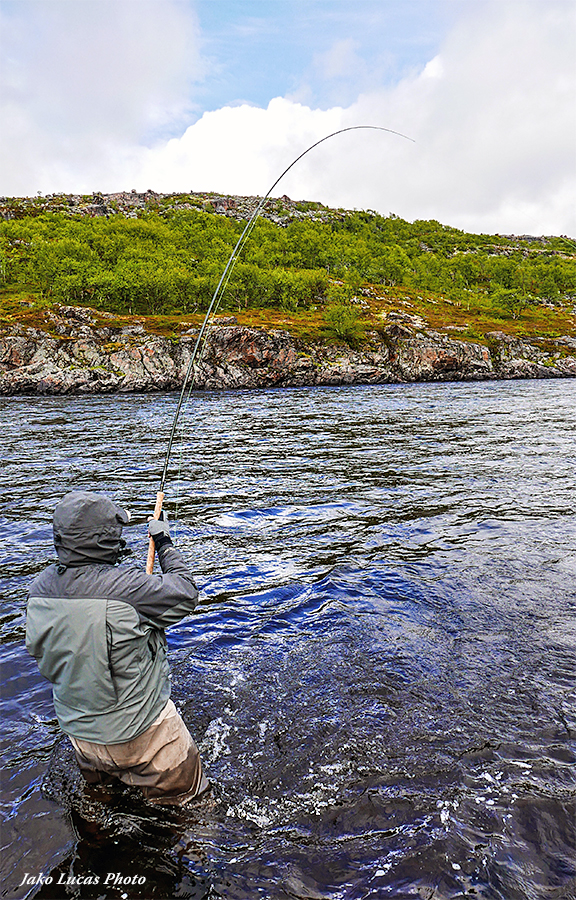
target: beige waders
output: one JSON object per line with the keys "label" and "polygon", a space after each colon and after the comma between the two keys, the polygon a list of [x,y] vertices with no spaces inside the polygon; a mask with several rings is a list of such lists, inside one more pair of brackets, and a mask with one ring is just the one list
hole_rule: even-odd
{"label": "beige waders", "polygon": [[203,772],[198,749],[187,728],[170,699],[162,712],[149,728],[133,740],[117,744],[99,744],[70,737],[80,769],[87,782],[92,784],[106,782],[110,776],[116,777],[126,784],[139,787],[149,802],[165,805],[182,805],[201,794],[209,788],[209,783]]}

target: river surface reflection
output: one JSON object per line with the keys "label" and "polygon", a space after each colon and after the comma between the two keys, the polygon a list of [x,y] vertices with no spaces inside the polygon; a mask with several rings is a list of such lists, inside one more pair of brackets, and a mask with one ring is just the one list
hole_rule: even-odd
{"label": "river surface reflection", "polygon": [[[128,534],[138,564],[145,564],[147,518],[153,505],[176,396],[3,398],[0,409],[4,443],[3,500],[0,527],[2,598],[3,897],[104,898],[329,898],[335,900],[482,898],[489,900],[560,900],[576,897],[576,556],[575,381],[399,385],[192,394],[166,493],[176,543],[190,563],[202,592],[197,612],[169,633],[175,701],[200,745],[215,797],[180,814],[149,807],[132,790],[90,791],[82,784],[67,742],[59,735],[49,689],[23,647],[26,591],[30,578],[52,560],[51,512],[68,489],[104,490],[132,511],[137,525]],[[52,877],[52,884],[24,883],[26,875]]]}

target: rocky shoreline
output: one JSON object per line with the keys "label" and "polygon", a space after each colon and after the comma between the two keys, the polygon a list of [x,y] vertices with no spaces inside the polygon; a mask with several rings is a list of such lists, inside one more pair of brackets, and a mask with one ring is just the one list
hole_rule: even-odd
{"label": "rocky shoreline", "polygon": [[[418,382],[423,381],[464,381],[564,377],[576,377],[576,338],[566,337],[548,341],[545,349],[498,332],[488,333],[484,344],[461,341],[434,331],[413,328],[409,322],[392,322],[357,349],[334,345],[302,343],[285,331],[250,328],[237,325],[233,317],[220,317],[209,329],[202,361],[195,368],[194,386],[199,389],[225,389]],[[59,306],[50,311],[50,332],[17,324],[0,333],[0,394],[71,394],[161,391],[180,389],[199,330],[191,327],[175,340],[146,332],[143,323],[119,327],[112,316],[110,325],[84,307]]]}

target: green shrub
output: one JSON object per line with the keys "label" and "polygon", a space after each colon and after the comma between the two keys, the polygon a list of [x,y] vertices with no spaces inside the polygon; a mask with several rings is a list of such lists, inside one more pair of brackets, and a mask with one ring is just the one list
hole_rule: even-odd
{"label": "green shrub", "polygon": [[536,298],[523,294],[516,290],[506,289],[499,286],[492,292],[491,299],[494,314],[498,317],[505,318],[519,319],[523,310],[529,306],[534,304]]}
{"label": "green shrub", "polygon": [[328,306],[325,310],[324,317],[326,325],[326,333],[328,337],[344,342],[352,347],[356,346],[365,338],[365,334],[363,326],[360,320],[360,313],[358,309],[348,304],[342,303],[336,303]]}

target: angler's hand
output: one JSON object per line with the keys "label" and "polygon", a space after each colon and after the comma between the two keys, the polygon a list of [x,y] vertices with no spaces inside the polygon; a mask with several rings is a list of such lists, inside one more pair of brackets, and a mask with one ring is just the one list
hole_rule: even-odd
{"label": "angler's hand", "polygon": [[149,536],[154,540],[154,544],[157,551],[165,544],[169,543],[172,544],[169,528],[167,520],[162,512],[162,519],[157,519],[153,518],[149,519],[148,524]]}

